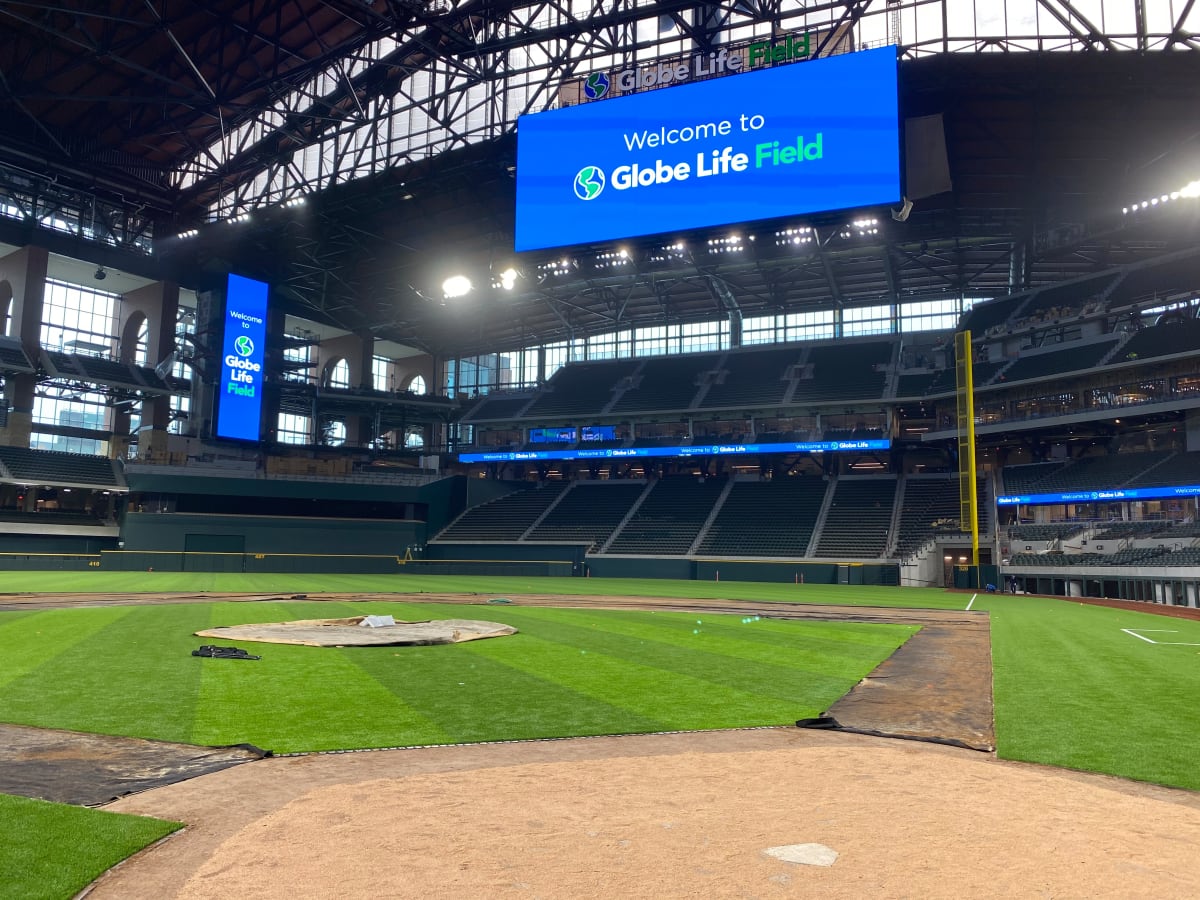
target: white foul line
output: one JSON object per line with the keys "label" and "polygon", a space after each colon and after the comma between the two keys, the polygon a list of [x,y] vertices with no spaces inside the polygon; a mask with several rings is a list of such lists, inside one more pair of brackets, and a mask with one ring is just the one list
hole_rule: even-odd
{"label": "white foul line", "polygon": [[1132,630],[1123,628],[1122,631],[1133,636],[1138,638],[1146,642],[1153,644],[1157,644],[1158,642],[1144,636]]}
{"label": "white foul line", "polygon": [[1177,634],[1178,630],[1160,629],[1140,629],[1137,631],[1125,628],[1122,631],[1149,643],[1159,645],[1182,646],[1200,646],[1199,643],[1158,641],[1147,637],[1142,634],[1138,633],[1138,631],[1144,632],[1170,634]]}
{"label": "white foul line", "polygon": [[977,592],[975,595],[974,593],[966,608],[967,611],[971,610],[973,604],[977,596]]}

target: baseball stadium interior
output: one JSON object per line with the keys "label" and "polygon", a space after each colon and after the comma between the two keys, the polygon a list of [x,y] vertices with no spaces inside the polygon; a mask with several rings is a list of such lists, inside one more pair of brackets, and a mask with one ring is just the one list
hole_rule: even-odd
{"label": "baseball stadium interior", "polygon": [[[389,0],[182,4],[127,1],[94,15],[78,4],[0,3],[0,314],[0,568],[578,575],[980,587],[986,582],[1036,593],[1200,606],[1200,44],[1200,11],[1189,2],[860,0],[816,4],[615,0],[601,5]],[[730,65],[810,73],[783,106],[840,105],[836,61],[895,52],[895,144],[864,149],[898,168],[899,191],[867,206],[835,199],[788,214],[746,192],[743,217],[678,227],[655,221],[652,192],[681,188],[688,164],[603,179],[589,160],[559,191],[573,213],[522,212],[522,163],[540,124],[622,109],[767,75]],[[608,222],[619,237],[576,241],[588,211],[638,195],[642,214]],[[834,155],[833,133],[783,150],[801,161]],[[262,301],[260,314],[235,311],[244,286]]]}

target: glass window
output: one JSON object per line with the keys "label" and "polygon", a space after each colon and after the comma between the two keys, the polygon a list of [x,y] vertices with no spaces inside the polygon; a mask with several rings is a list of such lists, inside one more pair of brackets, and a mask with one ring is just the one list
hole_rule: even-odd
{"label": "glass window", "polygon": [[46,281],[40,341],[45,348],[66,352],[114,358],[116,349],[116,310],[120,295],[51,280]]}
{"label": "glass window", "polygon": [[776,333],[777,315],[748,317],[743,320],[742,333],[742,344],[746,346],[756,344],[773,343],[779,340]]}
{"label": "glass window", "polygon": [[834,337],[834,314],[832,310],[750,317],[743,320],[742,341],[743,346],[769,343],[829,339]]}
{"label": "glass window", "polygon": [[340,420],[328,420],[323,424],[322,443],[327,446],[341,446],[345,444],[347,431],[345,422]]}
{"label": "glass window", "polygon": [[144,367],[149,365],[148,358],[149,320],[143,319],[140,326],[135,345],[133,361],[135,365]]}
{"label": "glass window", "polygon": [[348,363],[345,359],[339,359],[334,364],[329,373],[329,387],[338,388],[346,389],[350,387],[350,371]]}
{"label": "glass window", "polygon": [[106,452],[107,440],[78,435],[70,436],[39,431],[37,425],[55,426],[62,429],[84,429],[94,431],[108,431],[110,408],[103,393],[82,388],[77,384],[65,381],[51,381],[39,385],[34,400],[33,415],[34,433],[31,437],[31,447],[38,449],[63,450],[76,453],[99,454]]}
{"label": "glass window", "polygon": [[298,445],[303,445],[311,443],[311,417],[287,413],[279,413],[277,428],[277,439],[280,443]]}
{"label": "glass window", "polygon": [[537,384],[539,379],[539,353],[538,348],[534,347],[522,350],[522,357],[520,383],[523,386],[532,386]]}
{"label": "glass window", "polygon": [[592,360],[599,360],[621,358],[629,358],[632,354],[632,338],[633,332],[629,330],[619,331],[593,335],[587,339],[587,359]]}
{"label": "glass window", "polygon": [[678,352],[679,340],[679,325],[664,325],[636,328],[634,334],[634,355],[639,357],[661,355]]}
{"label": "glass window", "polygon": [[729,349],[729,323],[727,319],[707,322],[695,323],[688,323],[681,326],[681,344],[680,349],[682,353],[694,353]]}
{"label": "glass window", "polygon": [[385,357],[373,356],[372,365],[373,388],[377,391],[391,391],[394,386],[393,366],[391,360]]}
{"label": "glass window", "polygon": [[427,392],[427,388],[425,380],[420,374],[414,376],[408,387],[408,391],[415,394],[423,395]]}
{"label": "glass window", "polygon": [[561,342],[557,343],[544,345],[545,361],[545,369],[544,376],[546,380],[550,380],[554,373],[566,363],[568,350],[567,342]]}
{"label": "glass window", "polygon": [[892,308],[889,304],[875,306],[846,309],[842,312],[843,326],[842,330],[843,336],[849,336],[891,333],[893,331]]}
{"label": "glass window", "polygon": [[909,302],[901,305],[899,321],[901,332],[908,333],[920,331],[955,329],[960,315],[961,304],[958,298],[947,298],[945,299]]}
{"label": "glass window", "polygon": [[810,340],[830,339],[834,337],[834,314],[833,310],[786,314],[782,316],[783,332],[780,340],[787,342]]}
{"label": "glass window", "polygon": [[[185,433],[190,411],[190,396],[173,394],[170,399],[171,420],[168,425],[168,432],[175,434]],[[195,333],[195,310],[181,305],[177,310],[176,335],[175,346],[177,350],[182,351],[190,345],[186,337]],[[177,352],[177,357],[171,368],[170,375],[180,379],[191,378],[191,371],[178,356]]]}

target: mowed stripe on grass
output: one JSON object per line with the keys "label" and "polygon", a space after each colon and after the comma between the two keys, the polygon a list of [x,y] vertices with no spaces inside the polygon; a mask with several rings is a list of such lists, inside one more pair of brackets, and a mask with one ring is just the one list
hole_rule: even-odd
{"label": "mowed stripe on grass", "polygon": [[[594,619],[575,617],[575,622],[565,621],[561,610],[546,610],[542,619],[539,636],[569,648],[588,644],[609,657],[637,667],[643,681],[652,682],[652,695],[673,694],[683,678],[712,686],[703,691],[709,716],[724,711],[733,716],[746,715],[754,707],[756,714],[782,716],[774,721],[791,720],[811,712],[793,714],[796,697],[830,705],[861,677],[864,663],[887,656],[912,633],[905,626],[867,626],[876,630],[878,642],[870,652],[843,655],[844,645],[829,639],[819,650],[808,643],[820,630],[832,636],[855,626],[839,624],[834,629],[791,627],[802,623],[786,623],[791,638],[788,646],[742,639],[754,633],[754,626],[730,616],[695,617],[669,613],[653,614],[652,624],[638,629],[619,615]],[[608,679],[600,674],[600,688],[607,691]],[[487,649],[497,654],[506,652],[504,646]],[[520,621],[520,612],[509,617]]]}
{"label": "mowed stripe on grass", "polygon": [[[69,631],[76,616],[94,624],[92,633],[31,661],[0,701],[4,719],[28,724],[210,744],[251,743],[276,751],[372,747],[464,741],[776,724],[809,714],[842,694],[909,636],[905,626],[773,622],[752,641],[737,617],[708,616],[709,633],[691,636],[683,614],[668,614],[388,603],[266,602],[201,604],[46,611],[27,616],[7,631],[53,621],[56,629]],[[203,643],[238,643],[194,636],[192,632],[210,625],[338,617],[365,612],[390,612],[398,618],[486,618],[514,623],[522,632],[512,637],[457,645],[408,648],[320,648],[239,642],[262,661],[218,660],[191,657],[191,650]],[[873,649],[861,642],[873,629],[880,635]],[[848,640],[828,639],[844,630]],[[0,630],[0,655],[7,651]]]}
{"label": "mowed stripe on grass", "polygon": [[[234,642],[263,660],[195,659],[203,675],[191,741],[200,744],[228,743],[230,734],[242,735],[236,739],[278,752],[376,747],[397,743],[439,743],[448,740],[444,732],[337,649],[247,642]],[[335,618],[356,614],[341,604],[313,603],[265,603],[257,604],[212,604],[211,626],[317,618]],[[229,641],[193,637],[196,642],[230,645]]]}
{"label": "mowed stripe on grass", "polygon": [[[607,632],[694,650],[714,649],[718,641],[722,655],[761,661],[773,659],[792,668],[800,667],[805,654],[812,656],[824,672],[831,660],[844,659],[853,666],[862,658],[874,658],[880,646],[888,646],[893,650],[919,629],[915,626],[889,626],[881,631],[875,623],[838,623],[836,630],[823,627],[828,623],[809,620],[784,621],[758,615],[697,614],[666,611],[651,612],[648,622],[644,614],[615,611],[605,613],[604,627]],[[549,608],[537,612],[540,620],[578,627],[578,616],[563,616],[564,610]],[[521,609],[516,609],[510,615],[521,616]]]}
{"label": "mowed stripe on grass", "polygon": [[[200,670],[187,664],[194,640],[189,633],[205,624],[208,614],[204,607],[190,606],[135,607],[46,611],[25,621],[42,625],[41,634],[31,638],[43,651],[56,650],[7,685],[0,696],[0,718],[13,723],[188,742],[195,713]],[[0,658],[8,658],[14,635],[0,634],[4,649]],[[138,731],[130,731],[130,722],[138,722]],[[63,641],[64,634],[76,639]]]}
{"label": "mowed stripe on grass", "polygon": [[[5,649],[0,658],[0,688],[22,677],[79,642],[87,640],[91,635],[126,614],[126,610],[118,608],[82,610],[53,610],[0,616],[0,643]],[[4,697],[0,693],[0,704]]]}

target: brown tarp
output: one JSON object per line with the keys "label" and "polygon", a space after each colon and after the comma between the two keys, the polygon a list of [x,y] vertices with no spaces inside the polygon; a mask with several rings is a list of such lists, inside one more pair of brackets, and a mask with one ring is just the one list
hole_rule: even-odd
{"label": "brown tarp", "polygon": [[500,623],[462,619],[435,620],[422,622],[402,622],[380,627],[366,627],[359,624],[365,617],[358,616],[349,618],[298,620],[287,622],[250,624],[218,627],[195,632],[196,636],[229,641],[244,641],[324,647],[335,646],[413,646],[447,644],[516,634],[517,629]]}

